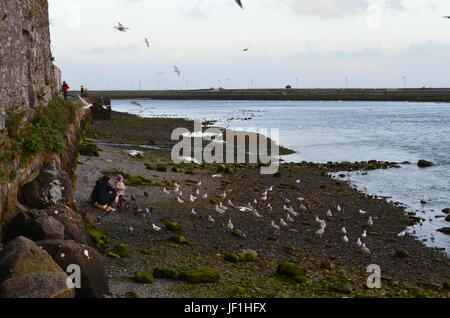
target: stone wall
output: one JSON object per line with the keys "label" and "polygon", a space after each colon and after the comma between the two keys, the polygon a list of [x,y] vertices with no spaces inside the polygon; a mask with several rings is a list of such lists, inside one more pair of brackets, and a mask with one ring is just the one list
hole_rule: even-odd
{"label": "stone wall", "polygon": [[36,108],[41,104],[45,105],[58,89],[57,82],[59,73],[53,63],[51,48],[48,9],[47,0],[0,0],[0,132],[5,129],[6,110],[13,107],[20,107],[28,113],[28,119],[32,118]]}

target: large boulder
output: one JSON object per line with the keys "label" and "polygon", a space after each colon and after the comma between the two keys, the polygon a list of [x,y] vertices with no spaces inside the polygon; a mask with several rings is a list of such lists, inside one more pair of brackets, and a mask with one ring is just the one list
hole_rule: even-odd
{"label": "large boulder", "polygon": [[95,250],[88,246],[77,243],[71,240],[48,240],[46,241],[37,242],[37,244],[47,251],[62,268],[66,268],[70,265],[75,264],[80,266],[81,272],[81,289],[77,289],[76,292],[77,297],[102,297],[109,293],[109,289],[108,280],[105,271],[104,265],[102,260]]}
{"label": "large boulder", "polygon": [[32,241],[24,237],[18,237],[6,245],[0,256],[0,283],[14,277],[21,276],[33,273],[50,272],[64,272],[61,268],[46,251],[40,248]]}
{"label": "large boulder", "polygon": [[69,288],[67,283],[68,277],[64,272],[37,272],[11,278],[5,281],[0,287],[0,297],[3,298],[74,298],[75,294],[75,290],[73,288]]}
{"label": "large boulder", "polygon": [[71,180],[67,172],[59,171],[49,165],[44,165],[43,169],[38,177],[32,181],[24,185],[21,192],[21,201],[29,207],[37,209],[44,209],[60,203],[64,203],[70,206],[74,206],[74,198],[71,184]]}
{"label": "large boulder", "polygon": [[18,236],[24,236],[36,241],[56,239],[60,239],[73,240],[82,244],[91,245],[91,241],[84,224],[83,217],[79,214],[67,206],[60,204],[44,210],[21,211],[14,217],[8,225],[5,232],[5,239],[11,240]]}

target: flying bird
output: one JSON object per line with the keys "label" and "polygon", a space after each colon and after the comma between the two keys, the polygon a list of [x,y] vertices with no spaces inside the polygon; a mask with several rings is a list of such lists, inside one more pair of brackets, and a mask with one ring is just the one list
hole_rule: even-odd
{"label": "flying bird", "polygon": [[241,1],[242,0],[235,0],[235,1],[243,10],[243,5]]}
{"label": "flying bird", "polygon": [[115,29],[121,32],[127,32],[128,29],[129,31],[129,28],[128,27],[124,27],[119,21],[118,26],[114,26]]}
{"label": "flying bird", "polygon": [[180,75],[181,77],[181,72],[179,68],[176,66],[174,66],[174,73],[177,73],[179,77]]}
{"label": "flying bird", "polygon": [[145,38],[144,43],[148,46],[146,47],[150,47],[150,43],[148,39],[149,38]]}
{"label": "flying bird", "polygon": [[450,16],[445,16],[441,18],[450,19]]}

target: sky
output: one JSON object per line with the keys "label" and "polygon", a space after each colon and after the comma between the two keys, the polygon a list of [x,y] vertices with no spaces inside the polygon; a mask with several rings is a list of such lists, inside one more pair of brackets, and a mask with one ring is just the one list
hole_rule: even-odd
{"label": "sky", "polygon": [[[304,88],[341,88],[346,87],[365,88],[450,87],[450,19],[441,18],[450,14],[450,1],[434,0],[243,0],[244,11],[232,0],[49,0],[52,48],[56,63],[62,70],[64,79],[75,89],[82,85],[90,89],[193,89],[217,87],[232,88],[278,88],[288,86]],[[120,22],[130,29],[125,34],[112,28]],[[181,77],[174,73],[175,64],[181,71]],[[146,37],[150,40],[150,48],[143,42]]]}

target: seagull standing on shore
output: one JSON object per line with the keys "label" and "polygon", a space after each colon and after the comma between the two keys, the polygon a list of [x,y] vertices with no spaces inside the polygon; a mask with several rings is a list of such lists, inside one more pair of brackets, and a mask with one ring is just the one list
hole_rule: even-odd
{"label": "seagull standing on shore", "polygon": [[349,241],[348,237],[346,235],[343,237],[343,241],[346,243],[350,242]]}
{"label": "seagull standing on shore", "polygon": [[231,218],[228,222],[227,227],[230,232],[233,231],[234,227],[233,222],[232,224]]}
{"label": "seagull standing on shore", "polygon": [[215,211],[221,215],[222,215],[227,211],[220,209],[219,205],[216,204],[215,207]]}
{"label": "seagull standing on shore", "polygon": [[339,204],[337,207],[337,211],[340,212],[343,210],[341,208]]}
{"label": "seagull standing on shore", "polygon": [[181,204],[185,203],[184,202],[178,195],[177,200],[177,202]]}
{"label": "seagull standing on shore", "polygon": [[170,193],[165,187],[163,190],[163,193],[169,195]]}
{"label": "seagull standing on shore", "polygon": [[398,236],[399,237],[403,237],[407,234],[405,233],[407,232],[403,231],[399,233]]}
{"label": "seagull standing on shore", "polygon": [[367,213],[367,212],[360,209],[359,212],[359,213],[363,215]]}
{"label": "seagull standing on shore", "polygon": [[152,226],[153,230],[157,231],[161,231],[161,228],[157,226],[154,224],[152,224]]}
{"label": "seagull standing on shore", "polygon": [[207,199],[208,198],[208,194],[206,192],[202,197],[202,199]]}
{"label": "seagull standing on shore", "polygon": [[215,222],[216,221],[212,218],[211,214],[208,218],[208,220],[209,222],[214,224]]}
{"label": "seagull standing on shore", "polygon": [[368,226],[371,227],[373,226],[374,222],[373,223],[373,219],[374,218],[370,217],[367,223]]}
{"label": "seagull standing on shore", "polygon": [[196,212],[195,209],[192,209],[191,213],[193,216],[197,216],[198,214],[197,210]]}
{"label": "seagull standing on shore", "polygon": [[320,235],[318,236],[322,237],[323,233],[324,235],[325,229],[326,228],[322,227],[317,231],[316,230],[315,235]]}
{"label": "seagull standing on shore", "polygon": [[274,230],[275,228],[275,231],[279,231],[280,229],[280,227],[276,225],[274,221],[271,221],[271,226]]}
{"label": "seagull standing on shore", "polygon": [[290,222],[294,222],[294,218],[293,220],[292,218],[289,214],[288,212],[287,217],[287,221]]}
{"label": "seagull standing on shore", "polygon": [[362,242],[360,238],[359,237],[356,243],[359,247],[362,247]]}
{"label": "seagull standing on shore", "polygon": [[365,238],[367,237],[367,231],[363,231],[365,232],[361,235],[364,239]]}
{"label": "seagull standing on shore", "polygon": [[369,249],[364,245],[366,244],[362,244],[362,251],[367,254],[370,254],[371,253]]}
{"label": "seagull standing on shore", "polygon": [[332,217],[333,216],[331,210],[328,210],[327,215],[327,217]]}
{"label": "seagull standing on shore", "polygon": [[282,217],[280,220],[280,224],[285,227],[288,227],[288,225],[284,220]]}
{"label": "seagull standing on shore", "polygon": [[346,228],[344,226],[341,231],[343,234],[347,234]]}
{"label": "seagull standing on shore", "polygon": [[193,202],[198,199],[196,198],[198,197],[196,197],[191,194],[190,197],[190,201]]}

